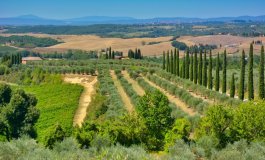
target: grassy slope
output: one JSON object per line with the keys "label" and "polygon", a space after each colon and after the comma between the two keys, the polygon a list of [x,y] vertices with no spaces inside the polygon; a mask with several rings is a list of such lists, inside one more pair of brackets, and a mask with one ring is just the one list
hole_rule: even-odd
{"label": "grassy slope", "polygon": [[47,84],[36,86],[31,86],[21,87],[28,93],[34,94],[37,97],[38,101],[37,107],[40,111],[40,117],[36,125],[38,136],[37,140],[44,143],[46,135],[48,135],[50,130],[54,128],[54,125],[58,123],[62,125],[67,131],[70,131],[72,127],[74,114],[79,102],[79,98],[81,94],[83,89],[81,86],[62,83],[64,84]]}

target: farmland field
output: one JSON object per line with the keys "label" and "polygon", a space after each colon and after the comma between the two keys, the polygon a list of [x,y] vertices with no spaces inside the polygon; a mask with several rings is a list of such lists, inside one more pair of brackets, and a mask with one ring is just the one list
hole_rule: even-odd
{"label": "farmland field", "polygon": [[13,0],[1,2],[0,29],[0,160],[29,160],[33,159],[58,160],[227,160],[265,160],[265,16],[264,11],[265,1],[260,0],[244,1],[200,1],[196,0],[186,1],[182,0],[168,1],[123,1],[119,0],[77,1],[72,0],[58,1],[47,0],[43,1],[29,0],[25,1]]}

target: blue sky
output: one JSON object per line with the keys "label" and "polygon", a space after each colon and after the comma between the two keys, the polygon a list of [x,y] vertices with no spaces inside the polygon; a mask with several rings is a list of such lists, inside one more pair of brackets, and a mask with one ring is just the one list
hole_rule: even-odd
{"label": "blue sky", "polygon": [[257,15],[265,15],[265,0],[1,0],[0,7],[0,17],[11,17],[21,15],[31,14],[46,18],[61,19],[89,16],[122,16],[140,18],[167,17],[194,17],[205,18],[226,16]]}

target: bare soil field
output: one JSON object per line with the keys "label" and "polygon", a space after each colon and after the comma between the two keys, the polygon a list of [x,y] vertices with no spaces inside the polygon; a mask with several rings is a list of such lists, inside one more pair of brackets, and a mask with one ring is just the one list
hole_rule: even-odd
{"label": "bare soil field", "polygon": [[95,91],[94,87],[97,82],[97,77],[88,75],[83,75],[67,74],[69,75],[65,75],[64,80],[66,82],[74,84],[79,84],[83,86],[84,88],[84,90],[79,100],[79,106],[74,116],[73,125],[76,126],[76,125],[81,126],[87,114],[87,110],[92,98],[91,98]]}

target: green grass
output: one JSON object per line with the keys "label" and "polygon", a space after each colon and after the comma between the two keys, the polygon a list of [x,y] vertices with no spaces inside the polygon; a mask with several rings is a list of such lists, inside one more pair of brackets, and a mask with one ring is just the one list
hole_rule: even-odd
{"label": "green grass", "polygon": [[83,87],[78,85],[68,84],[63,83],[61,84],[47,84],[31,86],[27,86],[21,87],[28,93],[30,93],[36,96],[38,100],[37,107],[40,111],[40,116],[36,125],[37,133],[38,135],[37,140],[42,143],[45,142],[45,137],[49,134],[50,130],[54,128],[54,125],[59,124],[68,132],[70,133],[72,128],[74,114],[78,106],[79,102],[79,98],[83,90]]}
{"label": "green grass", "polygon": [[17,49],[13,47],[6,46],[2,45],[0,45],[0,52],[12,52],[17,51]]}

